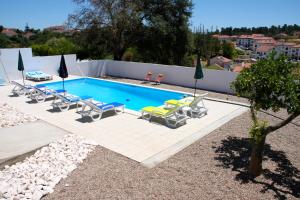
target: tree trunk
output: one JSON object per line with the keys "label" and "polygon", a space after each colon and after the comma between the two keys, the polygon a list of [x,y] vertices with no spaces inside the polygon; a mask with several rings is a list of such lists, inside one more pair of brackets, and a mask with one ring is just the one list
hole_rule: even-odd
{"label": "tree trunk", "polygon": [[262,165],[263,153],[265,142],[266,136],[263,136],[260,141],[256,142],[257,141],[253,142],[252,147],[251,158],[249,166],[249,171],[252,175],[256,177],[260,175],[261,175],[262,171]]}

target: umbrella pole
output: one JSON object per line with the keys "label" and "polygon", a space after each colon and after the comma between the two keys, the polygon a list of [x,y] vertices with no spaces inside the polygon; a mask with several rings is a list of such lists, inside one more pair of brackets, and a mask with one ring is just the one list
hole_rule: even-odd
{"label": "umbrella pole", "polygon": [[196,88],[197,80],[196,78],[195,80],[194,93],[194,98],[196,93]]}
{"label": "umbrella pole", "polygon": [[25,87],[24,75],[23,70],[22,73],[23,84]]}
{"label": "umbrella pole", "polygon": [[64,77],[63,80],[63,85],[64,97],[65,95],[65,90],[64,81]]}

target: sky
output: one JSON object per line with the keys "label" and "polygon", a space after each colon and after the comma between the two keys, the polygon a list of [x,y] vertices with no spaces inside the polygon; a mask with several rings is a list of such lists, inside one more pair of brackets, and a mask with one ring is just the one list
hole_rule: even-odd
{"label": "sky", "polygon": [[[193,0],[194,6],[193,15],[190,21],[190,27],[196,27],[202,25],[209,29],[213,26],[214,28],[219,27],[226,27],[230,26],[235,27],[251,27],[290,24],[300,24],[300,0]],[[23,29],[28,22],[29,27],[37,29],[42,29],[50,26],[63,24],[66,20],[69,14],[73,13],[78,7],[70,0],[0,0],[0,26]]]}

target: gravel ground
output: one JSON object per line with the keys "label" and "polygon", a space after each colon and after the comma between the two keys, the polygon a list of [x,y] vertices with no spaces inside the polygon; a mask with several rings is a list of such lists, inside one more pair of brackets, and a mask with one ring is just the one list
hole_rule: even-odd
{"label": "gravel ground", "polygon": [[19,111],[15,108],[11,106],[6,103],[2,103],[4,104],[0,104],[0,128],[7,127],[15,126],[21,124],[28,122],[32,122],[37,120],[37,118],[31,115],[23,113]]}
{"label": "gravel ground", "polygon": [[83,138],[74,134],[69,134],[59,141],[55,141],[35,152],[35,154],[27,158],[23,162],[19,162],[11,166],[5,166],[4,170],[0,171],[0,199],[39,199],[46,194],[53,192],[54,187],[62,178],[66,178],[68,174],[72,171],[86,158],[88,154],[94,150],[95,146]]}
{"label": "gravel ground", "polygon": [[[252,123],[248,112],[229,122],[170,158],[151,169],[146,168],[138,163],[104,148],[99,147],[75,170],[55,187],[55,191],[43,199],[300,199],[300,155],[299,151],[300,135],[299,117],[295,120],[294,124],[290,124],[268,136],[263,165],[264,170],[263,175],[255,179],[251,179],[246,172],[250,150],[247,131]],[[279,118],[287,116],[284,112],[276,113],[276,117],[261,112],[259,117],[269,120],[273,123],[279,122]],[[229,95],[210,92],[208,96],[223,99],[236,100],[244,102],[246,100]],[[162,85],[158,87],[183,90],[191,93],[192,89],[184,89],[180,87]],[[136,82],[136,81],[122,79],[127,82]]]}

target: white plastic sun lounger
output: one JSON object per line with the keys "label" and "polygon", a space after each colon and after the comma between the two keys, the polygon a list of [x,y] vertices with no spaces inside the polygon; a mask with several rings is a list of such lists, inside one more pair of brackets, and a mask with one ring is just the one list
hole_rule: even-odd
{"label": "white plastic sun lounger", "polygon": [[182,106],[182,111],[186,113],[190,113],[191,117],[200,117],[204,115],[207,115],[208,109],[206,108],[203,100],[205,96],[207,96],[208,93],[207,93],[194,97],[188,97],[180,100],[176,100],[172,99],[165,102],[165,103],[168,107],[169,105],[174,106]]}
{"label": "white plastic sun lounger", "polygon": [[62,111],[68,111],[71,105],[76,105],[77,110],[79,105],[79,104],[81,100],[91,99],[93,97],[87,96],[79,96],[68,94],[64,94],[66,95],[59,93],[53,93],[54,98],[55,97],[51,105],[54,108],[52,109],[59,108],[61,112]]}
{"label": "white plastic sun lounger", "polygon": [[30,72],[26,72],[26,79],[30,80],[39,81],[48,80],[52,80],[52,76],[41,71],[32,71]]}
{"label": "white plastic sun lounger", "polygon": [[81,114],[82,118],[85,117],[90,117],[93,121],[96,120],[101,119],[103,113],[109,111],[113,110],[116,114],[117,113],[119,112],[117,111],[124,112],[124,109],[125,105],[117,102],[107,103],[107,104],[91,100],[81,100],[82,104],[83,102],[82,110],[77,113]]}
{"label": "white plastic sun lounger", "polygon": [[161,118],[165,120],[167,126],[171,128],[176,128],[178,124],[181,125],[185,124],[187,120],[188,117],[183,113],[180,112],[182,108],[181,106],[177,106],[170,108],[164,107],[160,107],[148,106],[141,109],[141,117],[146,120],[148,120],[151,122],[152,117],[156,117]]}
{"label": "white plastic sun lounger", "polygon": [[40,102],[44,102],[47,98],[54,97],[55,97],[54,94],[62,93],[66,92],[65,90],[61,89],[56,90],[52,90],[44,86],[34,86],[30,94],[30,99],[34,100],[39,103]]}
{"label": "white plastic sun lounger", "polygon": [[13,85],[14,85],[14,87],[11,92],[14,95],[20,96],[21,95],[27,95],[31,93],[33,88],[33,86],[31,85],[23,85],[15,81],[14,81],[9,82]]}

